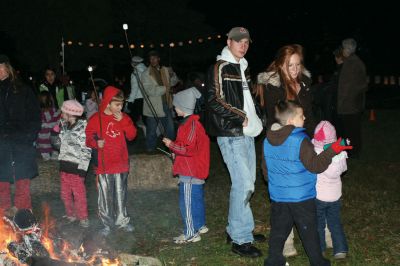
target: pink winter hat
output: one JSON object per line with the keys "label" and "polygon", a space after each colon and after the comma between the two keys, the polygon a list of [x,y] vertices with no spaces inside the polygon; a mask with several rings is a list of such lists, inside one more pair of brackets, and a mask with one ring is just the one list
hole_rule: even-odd
{"label": "pink winter hat", "polygon": [[76,116],[82,116],[84,109],[83,107],[78,101],[74,100],[66,100],[68,101],[64,101],[62,107],[61,106],[61,111],[68,114]]}
{"label": "pink winter hat", "polygon": [[312,141],[313,144],[317,147],[323,148],[324,144],[329,144],[334,142],[337,140],[336,131],[333,125],[328,121],[321,121],[317,126],[314,132],[314,137]]}

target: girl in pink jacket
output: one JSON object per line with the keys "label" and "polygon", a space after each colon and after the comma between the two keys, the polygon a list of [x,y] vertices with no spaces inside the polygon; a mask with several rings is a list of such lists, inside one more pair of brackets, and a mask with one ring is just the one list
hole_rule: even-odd
{"label": "girl in pink jacket", "polygon": [[[318,224],[317,225],[320,238],[321,250],[324,252],[327,246],[326,243],[325,232],[326,224],[331,233],[333,248],[334,259],[344,259],[348,252],[348,247],[340,216],[342,189],[341,174],[347,170],[347,162],[346,164],[347,155],[346,151],[342,151],[332,159],[332,162],[327,170],[317,176],[316,190],[317,192],[316,200]],[[336,131],[333,125],[327,121],[321,121],[316,127],[312,141],[315,151],[319,154],[331,144],[337,140]]]}

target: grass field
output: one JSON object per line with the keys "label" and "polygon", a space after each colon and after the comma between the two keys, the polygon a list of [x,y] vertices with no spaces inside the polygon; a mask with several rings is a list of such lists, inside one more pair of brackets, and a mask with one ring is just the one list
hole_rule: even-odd
{"label": "grass field", "polygon": [[[350,249],[347,260],[333,261],[330,249],[328,253],[333,265],[400,265],[400,136],[400,109],[399,110],[377,111],[375,122],[368,121],[368,113],[363,118],[363,129],[364,149],[359,159],[348,160],[348,171],[343,178],[343,205],[342,218]],[[216,143],[212,141],[211,169],[209,178],[205,186],[207,224],[210,230],[199,242],[186,245],[177,245],[172,242],[172,237],[180,235],[182,226],[178,206],[178,190],[160,191],[131,191],[130,195],[129,208],[136,230],[131,236],[119,231],[108,238],[108,243],[117,250],[142,255],[157,257],[166,265],[213,265],[217,266],[228,265],[262,265],[267,252],[267,243],[256,244],[264,253],[263,258],[253,259],[243,258],[233,254],[226,242],[225,228],[227,221],[227,216],[230,181],[228,173],[222,160]],[[258,170],[255,193],[251,201],[257,232],[269,235],[269,203],[266,185]],[[97,198],[93,182],[88,182],[89,210],[92,222],[91,230],[98,230],[99,224],[96,216]],[[297,235],[294,243],[299,252],[298,256],[288,259],[289,265],[310,265]],[[62,212],[62,205],[57,195],[52,195],[53,199],[47,198],[41,200],[51,200],[53,211]],[[259,155],[262,140],[260,137],[257,141],[257,155]]]}

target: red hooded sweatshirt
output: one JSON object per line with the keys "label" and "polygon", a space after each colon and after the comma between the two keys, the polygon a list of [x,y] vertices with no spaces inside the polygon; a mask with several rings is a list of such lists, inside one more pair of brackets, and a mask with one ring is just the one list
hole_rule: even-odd
{"label": "red hooded sweatshirt", "polygon": [[[99,112],[96,113],[90,117],[86,129],[86,144],[87,146],[98,150],[98,165],[96,173],[99,174],[112,174],[128,172],[129,170],[129,160],[126,139],[133,140],[136,136],[136,129],[132,121],[128,115],[122,112],[122,120],[119,121],[115,120],[114,116],[105,114],[104,112],[113,97],[117,95],[121,90],[111,86],[105,88],[103,99],[101,103]],[[105,143],[103,148],[98,148],[97,143],[97,139],[104,139]]]}

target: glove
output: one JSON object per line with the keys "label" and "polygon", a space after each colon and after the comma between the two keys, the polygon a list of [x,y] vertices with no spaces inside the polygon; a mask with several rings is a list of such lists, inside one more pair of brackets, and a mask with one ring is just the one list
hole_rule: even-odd
{"label": "glove", "polygon": [[341,143],[342,139],[341,136],[338,140],[331,145],[332,148],[335,153],[338,154],[342,151],[346,150],[350,150],[353,149],[353,146],[349,146],[343,145]]}
{"label": "glove", "polygon": [[[325,144],[323,148],[323,150],[327,150],[328,148],[332,146],[333,143],[328,143],[330,144]],[[343,138],[340,143],[343,147],[344,146],[346,145],[346,142]]]}

